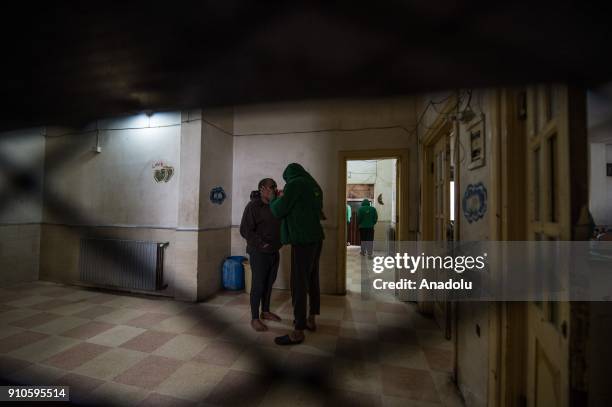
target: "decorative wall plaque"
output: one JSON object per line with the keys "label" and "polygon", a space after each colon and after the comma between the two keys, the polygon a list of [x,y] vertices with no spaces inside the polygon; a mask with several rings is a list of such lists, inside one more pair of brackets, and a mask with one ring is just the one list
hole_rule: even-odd
{"label": "decorative wall plaque", "polygon": [[468,168],[470,170],[481,167],[485,164],[485,136],[484,117],[477,122],[469,126],[467,130],[469,146]]}
{"label": "decorative wall plaque", "polygon": [[215,204],[221,205],[223,203],[227,196],[224,190],[221,186],[217,186],[217,187],[212,188],[210,194],[210,201]]}
{"label": "decorative wall plaque", "polygon": [[470,223],[477,221],[483,217],[487,209],[487,190],[483,183],[480,182],[476,184],[469,184],[466,188],[462,201],[462,207],[463,213],[469,224]]}
{"label": "decorative wall plaque", "polygon": [[174,173],[174,168],[162,161],[157,161],[152,165],[153,171],[153,176],[154,180],[158,183],[163,182],[169,182],[172,177]]}

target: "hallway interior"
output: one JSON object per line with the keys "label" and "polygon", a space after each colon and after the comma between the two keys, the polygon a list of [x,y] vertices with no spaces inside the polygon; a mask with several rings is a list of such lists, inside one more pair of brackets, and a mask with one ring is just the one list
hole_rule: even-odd
{"label": "hallway interior", "polygon": [[[39,281],[0,289],[0,376],[22,383],[71,385],[71,398],[77,402],[91,402],[93,397],[101,404],[126,405],[183,405],[187,406],[274,405],[454,406],[463,405],[451,379],[452,361],[452,343],[445,340],[435,322],[418,314],[413,304],[388,299],[367,300],[354,291],[342,296],[323,295],[317,333],[307,333],[306,343],[290,348],[281,348],[273,344],[273,337],[290,329],[292,309],[288,291],[275,290],[272,309],[283,318],[283,323],[270,323],[268,332],[256,333],[250,329],[248,295],[244,293],[222,292],[204,303],[192,303],[100,291]],[[311,366],[318,369],[329,390],[307,388],[284,382],[278,377],[267,376],[253,359],[254,354],[265,354],[285,368],[295,371]]]}

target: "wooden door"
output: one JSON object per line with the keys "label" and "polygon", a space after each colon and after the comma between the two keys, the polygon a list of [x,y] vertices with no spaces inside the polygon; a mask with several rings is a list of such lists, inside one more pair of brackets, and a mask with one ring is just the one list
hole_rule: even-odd
{"label": "wooden door", "polygon": [[[573,240],[573,228],[576,224],[577,207],[584,205],[582,194],[576,190],[576,178],[586,177],[583,163],[587,159],[572,147],[583,134],[584,123],[580,124],[584,105],[578,94],[571,96],[566,86],[543,85],[527,88],[527,163],[526,182],[528,199],[527,218],[527,240],[554,241]],[[568,406],[570,390],[570,303],[550,301],[545,298],[541,301],[535,301],[527,303],[527,405],[532,406]],[[555,264],[554,254],[545,260],[552,264],[561,284],[568,284],[565,264]]]}
{"label": "wooden door", "polygon": [[[436,252],[442,256],[446,255],[448,230],[450,223],[450,165],[449,160],[450,156],[448,136],[445,134],[436,141],[431,150],[432,164],[431,163],[432,200],[431,198],[433,221],[431,225],[433,229],[431,235],[436,246]],[[439,324],[447,330],[447,302],[444,290],[434,290],[434,315]],[[437,270],[436,275],[442,281],[447,275],[444,270]]]}

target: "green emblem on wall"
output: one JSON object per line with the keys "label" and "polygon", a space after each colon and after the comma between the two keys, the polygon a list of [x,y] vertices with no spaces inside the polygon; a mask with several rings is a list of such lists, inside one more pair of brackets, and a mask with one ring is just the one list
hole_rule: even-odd
{"label": "green emblem on wall", "polygon": [[164,182],[168,182],[172,177],[174,173],[174,167],[167,165],[162,161],[158,161],[153,164],[153,176],[154,180],[158,183]]}

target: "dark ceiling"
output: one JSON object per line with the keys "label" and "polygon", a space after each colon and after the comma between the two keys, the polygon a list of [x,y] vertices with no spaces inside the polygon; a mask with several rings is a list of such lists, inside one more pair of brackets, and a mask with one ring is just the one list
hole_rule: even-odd
{"label": "dark ceiling", "polygon": [[608,13],[592,6],[561,2],[547,3],[492,2],[374,1],[364,4],[351,1],[331,2],[278,2],[217,0],[186,4],[178,2],[156,3],[124,2],[118,5],[85,1],[35,6],[29,3],[2,12],[2,104],[0,128],[5,129],[45,124],[79,124],[94,118],[139,111],[326,97],[372,97],[453,88],[545,81],[568,81],[588,86],[612,79],[611,26]]}

